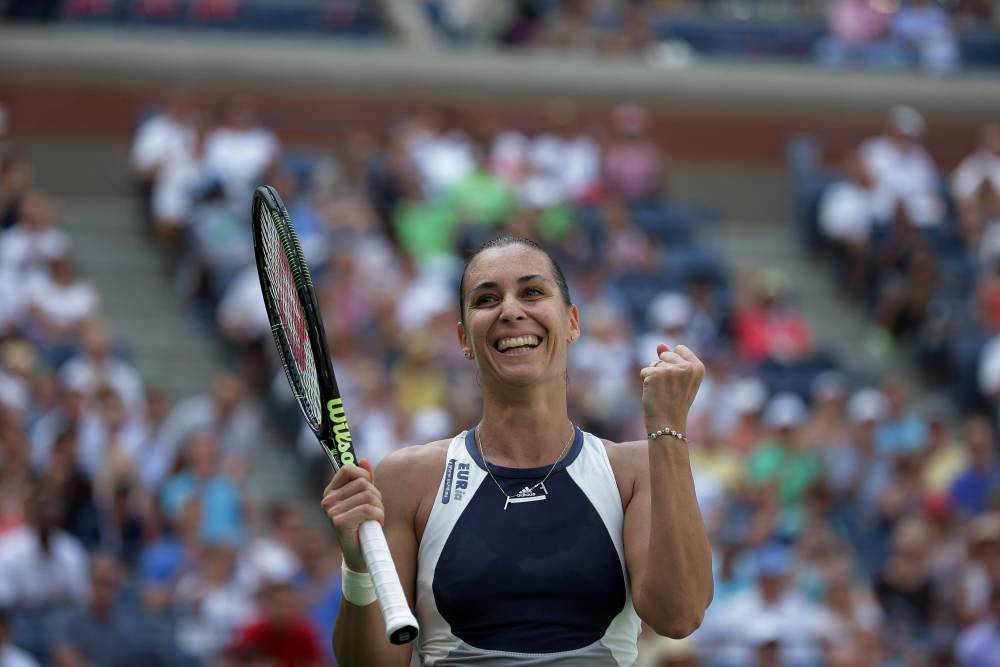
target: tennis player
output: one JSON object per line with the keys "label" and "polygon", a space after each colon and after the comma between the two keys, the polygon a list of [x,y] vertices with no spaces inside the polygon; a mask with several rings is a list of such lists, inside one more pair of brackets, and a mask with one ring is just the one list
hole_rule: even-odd
{"label": "tennis player", "polygon": [[[704,374],[704,366],[688,348],[659,345],[654,362],[641,370],[643,410],[649,437],[646,441],[615,444],[580,430],[569,421],[567,405],[567,348],[580,336],[579,318],[560,269],[546,252],[529,240],[507,236],[486,245],[469,260],[461,281],[458,339],[466,357],[478,367],[483,393],[483,420],[453,438],[400,450],[384,458],[374,476],[368,463],[340,468],[326,489],[321,505],[331,520],[344,555],[344,595],[332,638],[341,667],[422,666],[630,667],[636,662],[640,618],[660,634],[681,638],[696,630],[713,595],[710,546],[698,508],[684,433],[687,414]],[[399,575],[422,629],[416,645],[389,645],[359,544],[358,526],[368,518],[382,522]]]}

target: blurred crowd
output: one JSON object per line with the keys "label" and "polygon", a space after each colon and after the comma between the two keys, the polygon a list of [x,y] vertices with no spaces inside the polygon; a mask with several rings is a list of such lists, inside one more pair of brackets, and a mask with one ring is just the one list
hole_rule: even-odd
{"label": "blurred crowd", "polygon": [[79,24],[120,25],[226,29],[255,32],[302,33],[371,40],[392,39],[398,43],[485,46],[637,58],[653,66],[680,66],[698,57],[748,58],[812,61],[831,67],[862,67],[894,71],[914,68],[938,75],[951,73],[963,67],[1000,67],[1000,14],[996,0],[671,0],[523,0],[497,3],[490,0],[424,0],[420,2],[341,0],[118,0],[8,0],[0,3],[0,16],[9,20],[46,21],[64,20]]}
{"label": "blurred crowd", "polygon": [[[920,529],[896,527],[888,544],[890,564],[894,551],[906,551],[903,541],[912,541],[924,558],[929,633],[924,637],[932,642],[945,635],[944,624],[960,634],[952,656],[961,664],[993,664],[998,646],[994,620],[976,624],[969,607],[972,597],[979,599],[979,618],[996,618],[997,564],[984,566],[983,572],[992,571],[972,594],[967,574],[955,574],[974,566],[978,554],[996,554],[999,467],[994,437],[998,422],[1000,332],[995,314],[998,274],[996,239],[1000,223],[1000,126],[995,121],[982,126],[976,147],[948,173],[942,173],[923,143],[927,123],[917,109],[903,106],[890,110],[883,133],[866,140],[843,159],[843,168],[832,174],[822,166],[817,146],[806,139],[793,142],[788,155],[800,200],[800,221],[813,249],[830,257],[844,297],[858,301],[873,325],[867,343],[870,350],[910,355],[926,380],[949,394],[969,416],[960,434],[947,434],[943,423],[938,437],[931,434],[935,421],[926,415],[918,438],[914,420],[909,435],[928,444],[916,448],[918,467],[910,469],[915,494],[909,500],[923,505],[924,525]],[[962,518],[976,517],[965,524],[966,551],[958,556],[958,544],[947,537],[956,534]],[[946,494],[934,493],[934,478],[945,482]],[[982,505],[967,494],[974,487],[983,492]],[[978,473],[960,473],[959,457]],[[896,473],[902,477],[910,464],[898,459]],[[954,562],[948,566],[948,550],[955,550]],[[908,494],[899,487],[894,503]],[[953,445],[929,445],[938,438]],[[953,474],[936,477],[954,464]]]}
{"label": "blurred crowd", "polygon": [[[102,314],[99,290],[73,268],[72,215],[62,216],[8,130],[7,114],[0,105],[0,662],[3,666],[110,667],[213,665],[327,665],[332,659],[328,635],[340,598],[339,555],[329,533],[308,524],[301,508],[282,502],[258,508],[244,488],[249,444],[257,437],[265,413],[240,376],[223,372],[204,395],[175,397],[144,381]],[[140,176],[154,147],[148,143],[136,151],[135,164]]]}
{"label": "blurred crowd", "polygon": [[[221,375],[204,396],[172,398],[145,383],[101,317],[99,292],[72,269],[70,235],[27,161],[0,131],[0,610],[0,648],[14,665],[330,665],[329,633],[339,599],[339,557],[327,530],[311,528],[293,504],[256,509],[246,496],[247,447],[267,418],[314,478],[313,489],[289,490],[314,503],[330,471],[277,366],[253,264],[247,218],[252,187],[266,181],[279,188],[308,256],[352,430],[373,463],[396,448],[449,436],[476,423],[480,409],[475,376],[456,344],[457,282],[467,252],[500,232],[538,239],[560,261],[581,314],[582,336],[570,349],[570,414],[581,427],[614,441],[643,438],[638,370],[653,359],[657,342],[686,343],[705,361],[708,373],[688,420],[692,464],[700,504],[715,549],[715,599],[700,630],[681,643],[647,635],[642,642],[643,665],[933,665],[990,666],[1000,654],[1000,475],[994,413],[976,408],[959,417],[943,402],[916,403],[900,377],[871,378],[846,371],[815,345],[813,332],[796,305],[794,282],[776,266],[734,275],[704,239],[717,220],[707,207],[681,199],[672,187],[669,148],[654,140],[655,115],[629,102],[597,115],[553,99],[529,123],[441,108],[405,118],[378,132],[351,132],[330,147],[285,148],[246,96],[229,96],[217,108],[176,93],[139,122],[131,150],[140,222],[159,246],[174,284],[233,353],[234,374]],[[850,164],[864,164],[864,179],[821,189],[817,226],[845,273],[845,291],[867,295],[889,337],[913,331],[912,289],[934,284],[906,243],[949,229],[948,210],[956,211],[955,233],[963,243],[989,238],[990,220],[980,209],[996,173],[989,127],[983,148],[958,169],[953,182],[973,199],[945,197],[925,179],[934,166],[919,144],[924,119],[913,109],[893,110],[884,135],[863,144]],[[902,234],[885,244],[895,261],[858,262],[880,233]],[[890,220],[851,216],[880,205]]]}
{"label": "blurred crowd", "polygon": [[677,64],[688,62],[696,53],[709,56],[750,56],[810,59],[827,66],[859,66],[888,70],[919,69],[940,75],[960,69],[963,59],[962,34],[994,33],[992,40],[968,45],[965,50],[974,64],[994,58],[998,40],[996,36],[997,6],[992,0],[967,0],[944,2],[934,0],[815,0],[808,2],[717,0],[574,0],[550,2],[491,3],[486,0],[426,0],[423,7],[440,34],[453,42],[494,42],[517,47],[624,56],[641,55],[652,64]]}
{"label": "blurred crowd", "polygon": [[[570,413],[581,427],[616,441],[643,437],[637,370],[655,356],[655,342],[688,343],[706,362],[708,373],[689,419],[693,466],[700,503],[715,546],[716,598],[700,630],[680,644],[651,636],[643,640],[644,664],[761,665],[992,665],[997,654],[1000,581],[1000,474],[995,423],[985,410],[957,416],[946,401],[915,403],[901,377],[870,378],[847,372],[815,345],[813,332],[795,303],[794,282],[774,266],[734,276],[703,238],[717,222],[708,208],[682,199],[671,189],[669,149],[653,140],[651,112],[634,104],[620,104],[603,117],[586,114],[566,100],[551,100],[530,124],[442,109],[404,118],[377,133],[353,132],[328,149],[284,150],[244,97],[229,98],[215,118],[180,96],[139,126],[133,155],[152,231],[162,240],[178,283],[240,357],[246,385],[265,398],[272,414],[320,485],[329,472],[313,437],[304,427],[275,362],[245,230],[247,192],[261,180],[275,184],[286,201],[312,267],[336,369],[356,437],[373,461],[396,448],[452,435],[478,421],[477,381],[455,344],[456,285],[466,253],[498,232],[538,239],[560,260],[581,313],[583,336],[570,350]],[[940,230],[948,200],[900,180],[921,168],[901,169],[893,161],[921,132],[923,119],[911,108],[893,111],[887,132],[859,149],[887,182],[879,192],[905,230]],[[844,280],[845,290],[876,288],[874,313],[901,327],[912,319],[905,285],[927,285],[916,256],[895,240],[887,244],[903,276]],[[195,167],[173,206],[162,207],[174,162]],[[252,171],[243,163],[226,164],[226,144],[233,153],[260,156]],[[827,204],[831,217],[822,229],[854,229]],[[852,276],[851,252],[843,247],[845,275]]]}

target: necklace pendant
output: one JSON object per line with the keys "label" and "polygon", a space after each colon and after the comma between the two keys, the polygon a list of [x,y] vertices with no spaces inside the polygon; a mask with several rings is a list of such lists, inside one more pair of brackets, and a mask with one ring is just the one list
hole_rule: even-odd
{"label": "necklace pendant", "polygon": [[509,504],[514,504],[547,500],[547,489],[543,481],[532,486],[526,486],[514,496],[507,495],[504,510],[506,510]]}

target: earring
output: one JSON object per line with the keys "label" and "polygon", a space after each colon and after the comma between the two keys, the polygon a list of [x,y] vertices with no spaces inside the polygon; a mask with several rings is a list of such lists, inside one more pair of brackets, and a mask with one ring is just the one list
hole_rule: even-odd
{"label": "earring", "polygon": [[465,350],[464,353],[464,358],[472,360],[473,356],[472,352],[469,350]]}

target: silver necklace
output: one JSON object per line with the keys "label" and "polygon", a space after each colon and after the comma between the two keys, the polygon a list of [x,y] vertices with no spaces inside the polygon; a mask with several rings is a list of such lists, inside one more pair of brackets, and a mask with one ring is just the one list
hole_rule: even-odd
{"label": "silver necklace", "polygon": [[[516,494],[511,496],[498,481],[492,472],[490,464],[486,458],[480,432],[480,425],[477,425],[474,433],[477,446],[489,476],[505,498],[504,511],[511,504],[546,500],[548,492],[545,483],[565,455],[576,436],[576,430],[574,426],[570,437],[557,458],[541,481],[533,485],[524,487]],[[542,493],[537,495],[535,491],[540,488]]]}

